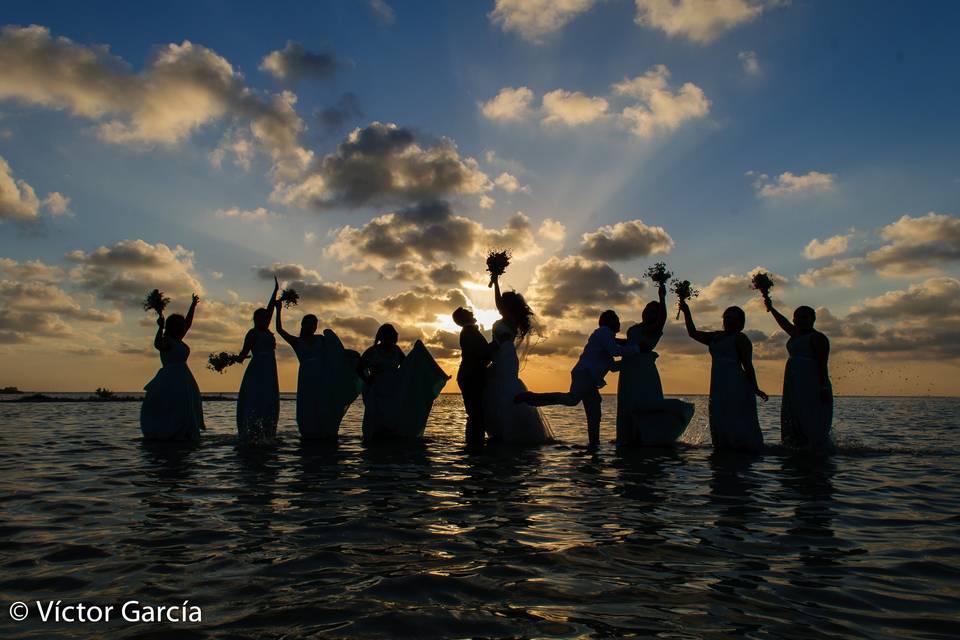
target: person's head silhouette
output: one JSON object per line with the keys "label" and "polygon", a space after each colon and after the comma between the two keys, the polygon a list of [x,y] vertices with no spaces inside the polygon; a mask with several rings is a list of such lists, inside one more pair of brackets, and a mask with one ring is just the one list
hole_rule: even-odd
{"label": "person's head silhouette", "polygon": [[745,312],[738,306],[731,306],[724,310],[722,318],[723,322],[723,330],[727,333],[738,333],[744,330],[745,324]]}
{"label": "person's head silhouette", "polygon": [[644,308],[641,315],[641,323],[645,325],[653,325],[657,324],[660,316],[660,305],[659,301],[650,301]]}
{"label": "person's head silhouette", "polygon": [[253,323],[255,328],[265,331],[269,330],[270,315],[268,310],[265,308],[259,308],[254,311],[253,318]]}
{"label": "person's head silhouette", "polygon": [[793,324],[800,333],[807,333],[814,330],[816,318],[816,311],[811,307],[803,305],[796,308],[793,317]]}
{"label": "person's head silhouette", "polygon": [[452,316],[453,321],[460,327],[464,327],[477,324],[476,318],[471,310],[459,306],[453,313]]}
{"label": "person's head silhouette", "polygon": [[399,340],[399,336],[397,331],[392,324],[387,323],[379,327],[376,334],[374,344],[375,346],[388,347],[396,346]]}
{"label": "person's head silhouette", "polygon": [[166,320],[164,327],[166,337],[177,340],[181,340],[186,334],[187,328],[186,321],[183,315],[179,314],[171,314]]}
{"label": "person's head silhouette", "polygon": [[312,336],[315,334],[318,327],[318,318],[313,314],[305,314],[301,320],[300,331],[300,337],[303,338]]}
{"label": "person's head silhouette", "polygon": [[527,336],[533,327],[533,318],[534,314],[532,310],[528,305],[522,295],[514,291],[509,291],[502,294],[500,306],[501,312],[505,320],[516,329],[518,339],[522,339]]}
{"label": "person's head silhouette", "polygon": [[620,331],[621,325],[619,317],[614,310],[608,309],[601,313],[599,317],[598,326],[608,328],[615,334]]}

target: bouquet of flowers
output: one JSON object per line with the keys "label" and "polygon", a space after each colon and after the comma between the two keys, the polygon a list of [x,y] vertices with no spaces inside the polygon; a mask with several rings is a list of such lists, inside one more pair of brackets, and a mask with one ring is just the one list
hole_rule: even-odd
{"label": "bouquet of flowers", "polygon": [[143,302],[144,311],[154,310],[158,315],[162,315],[165,308],[170,301],[170,298],[164,297],[163,293],[158,289],[153,289],[145,298]]}
{"label": "bouquet of flowers", "polygon": [[221,352],[217,354],[212,353],[209,355],[207,368],[218,373],[222,374],[227,367],[242,362],[238,354],[233,354],[225,352]]}
{"label": "bouquet of flowers", "polygon": [[769,292],[774,287],[774,282],[768,273],[764,272],[759,272],[753,275],[751,283],[751,287],[761,293],[765,302],[769,302],[770,300]]}
{"label": "bouquet of flowers", "polygon": [[488,286],[492,287],[494,282],[494,278],[503,274],[510,263],[510,253],[504,249],[500,251],[492,251],[488,254],[486,262],[487,270],[491,274],[491,279]]}
{"label": "bouquet of flowers", "polygon": [[648,268],[645,274],[645,277],[649,278],[658,285],[665,284],[674,275],[667,270],[664,262],[658,262]]}
{"label": "bouquet of flowers", "polygon": [[278,302],[283,304],[285,309],[286,308],[297,305],[299,300],[299,295],[293,288],[283,289],[278,299]]}
{"label": "bouquet of flowers", "polygon": [[[700,292],[692,287],[690,280],[679,280],[673,279],[671,289],[678,299],[678,304],[690,299],[698,297]],[[680,312],[678,308],[677,319],[680,317]]]}

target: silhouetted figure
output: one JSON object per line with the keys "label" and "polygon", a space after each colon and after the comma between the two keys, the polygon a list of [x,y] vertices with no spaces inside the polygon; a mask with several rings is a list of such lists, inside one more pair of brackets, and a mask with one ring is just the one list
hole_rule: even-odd
{"label": "silhouetted figure", "polygon": [[571,373],[571,384],[569,392],[534,393],[530,392],[519,394],[515,400],[535,406],[561,405],[574,406],[582,401],[587,421],[589,444],[596,447],[600,441],[600,431],[602,400],[599,389],[605,386],[605,377],[608,372],[618,370],[620,363],[615,361],[615,357],[639,354],[639,347],[631,345],[621,345],[615,337],[620,330],[620,319],[613,310],[606,310],[599,317],[598,327],[591,335]]}
{"label": "silhouetted figure", "polygon": [[768,298],[765,306],[788,337],[787,348],[789,356],[786,364],[781,409],[781,442],[786,446],[822,452],[831,449],[831,431],[833,411],[833,393],[828,368],[830,345],[826,336],[814,328],[816,314],[813,308],[806,306],[796,307],[792,323],[776,309]]}
{"label": "silhouetted figure", "polygon": [[618,385],[616,427],[618,445],[666,446],[675,443],[685,430],[694,413],[694,404],[675,399],[665,399],[656,361],[659,356],[654,349],[662,336],[667,317],[665,300],[666,288],[661,282],[658,289],[659,300],[648,303],[642,313],[642,322],[627,329],[627,344],[636,346],[640,352],[635,355],[626,355],[621,359]]}
{"label": "silhouetted figure", "polygon": [[146,392],[141,406],[140,419],[141,430],[146,439],[159,440],[199,440],[200,432],[205,428],[199,387],[187,364],[191,348],[182,341],[191,327],[199,297],[195,293],[186,317],[175,313],[165,320],[161,312],[157,320],[158,327],[153,346],[159,351],[162,367],[144,388]]}
{"label": "silhouetted figure", "polygon": [[346,411],[359,394],[361,387],[361,381],[356,372],[359,356],[355,351],[346,350],[336,334],[327,328],[322,335],[317,335],[318,319],[313,313],[302,316],[299,336],[295,336],[282,329],[282,305],[276,304],[276,332],[292,347],[299,361],[296,407],[296,419],[301,437],[305,439],[335,439]]}
{"label": "silhouetted figure", "polygon": [[395,328],[390,324],[384,324],[378,329],[373,346],[369,347],[360,358],[357,371],[364,383],[363,394],[365,408],[362,426],[363,438],[367,441],[382,437],[393,437],[413,439],[422,437],[433,402],[442,390],[449,377],[438,365],[420,340],[416,341],[409,354],[405,355],[397,344],[399,337]]}
{"label": "silhouetted figure", "polygon": [[246,335],[239,357],[241,361],[252,355],[251,360],[245,369],[238,396],[236,417],[238,433],[241,440],[250,442],[271,441],[275,438],[279,415],[279,386],[275,353],[276,347],[276,340],[269,328],[274,310],[277,306],[276,296],[280,286],[275,278],[275,286],[266,307],[257,309],[253,315],[253,326]]}
{"label": "silhouetted figure", "polygon": [[468,446],[474,447],[483,444],[485,436],[483,414],[483,396],[488,366],[498,346],[497,342],[488,342],[481,332],[472,311],[459,306],[453,313],[453,320],[461,329],[459,340],[461,356],[461,362],[457,375],[457,382],[460,389],[467,417],[465,439]]}
{"label": "silhouetted figure", "polygon": [[515,396],[527,390],[519,375],[521,357],[517,347],[525,351],[529,343],[528,335],[534,330],[533,321],[534,314],[521,294],[511,291],[501,294],[498,276],[494,275],[492,279],[494,286],[496,307],[501,314],[501,319],[495,322],[492,328],[492,337],[497,346],[486,374],[486,383],[483,394],[484,429],[492,441],[520,444],[540,444],[554,440],[548,421],[540,410],[529,406],[517,405],[514,401]]}
{"label": "silhouetted figure", "polygon": [[685,301],[681,301],[680,308],[683,313],[688,334],[693,339],[708,346],[712,359],[709,407],[709,422],[713,448],[720,450],[724,449],[757,452],[762,449],[763,439],[759,424],[756,403],[756,395],[765,401],[769,398],[758,386],[752,359],[752,343],[743,332],[745,325],[745,314],[739,306],[728,307],[723,314],[723,331],[706,332],[697,330],[689,307]]}

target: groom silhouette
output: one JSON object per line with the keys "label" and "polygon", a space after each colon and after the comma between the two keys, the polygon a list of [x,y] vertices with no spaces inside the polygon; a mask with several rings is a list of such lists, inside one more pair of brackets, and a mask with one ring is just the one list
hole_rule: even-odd
{"label": "groom silhouette", "polygon": [[466,442],[468,446],[482,445],[484,440],[483,395],[487,368],[498,345],[494,342],[488,343],[477,326],[477,322],[472,312],[459,306],[452,314],[453,320],[461,329],[459,339],[461,355],[461,362],[457,375],[457,383],[460,388],[467,416],[466,427]]}
{"label": "groom silhouette", "polygon": [[532,393],[528,392],[518,394],[514,400],[536,406],[559,405],[574,406],[582,401],[587,421],[589,442],[591,446],[598,445],[601,419],[601,405],[602,401],[599,389],[605,385],[605,375],[610,371],[619,370],[619,362],[613,358],[638,354],[640,349],[633,345],[620,345],[615,337],[620,330],[620,319],[613,310],[606,310],[599,317],[599,326],[591,335],[571,373],[571,384],[569,392]]}

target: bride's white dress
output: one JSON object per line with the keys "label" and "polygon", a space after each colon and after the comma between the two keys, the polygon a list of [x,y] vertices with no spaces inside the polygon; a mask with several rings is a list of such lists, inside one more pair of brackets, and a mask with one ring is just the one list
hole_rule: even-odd
{"label": "bride's white dress", "polygon": [[519,360],[515,344],[516,332],[502,320],[498,320],[492,327],[493,338],[499,345],[494,353],[491,364],[487,371],[486,383],[483,396],[485,429],[489,437],[507,443],[537,444],[553,441],[553,434],[545,417],[539,408],[513,402],[515,396],[528,390],[519,377]]}

